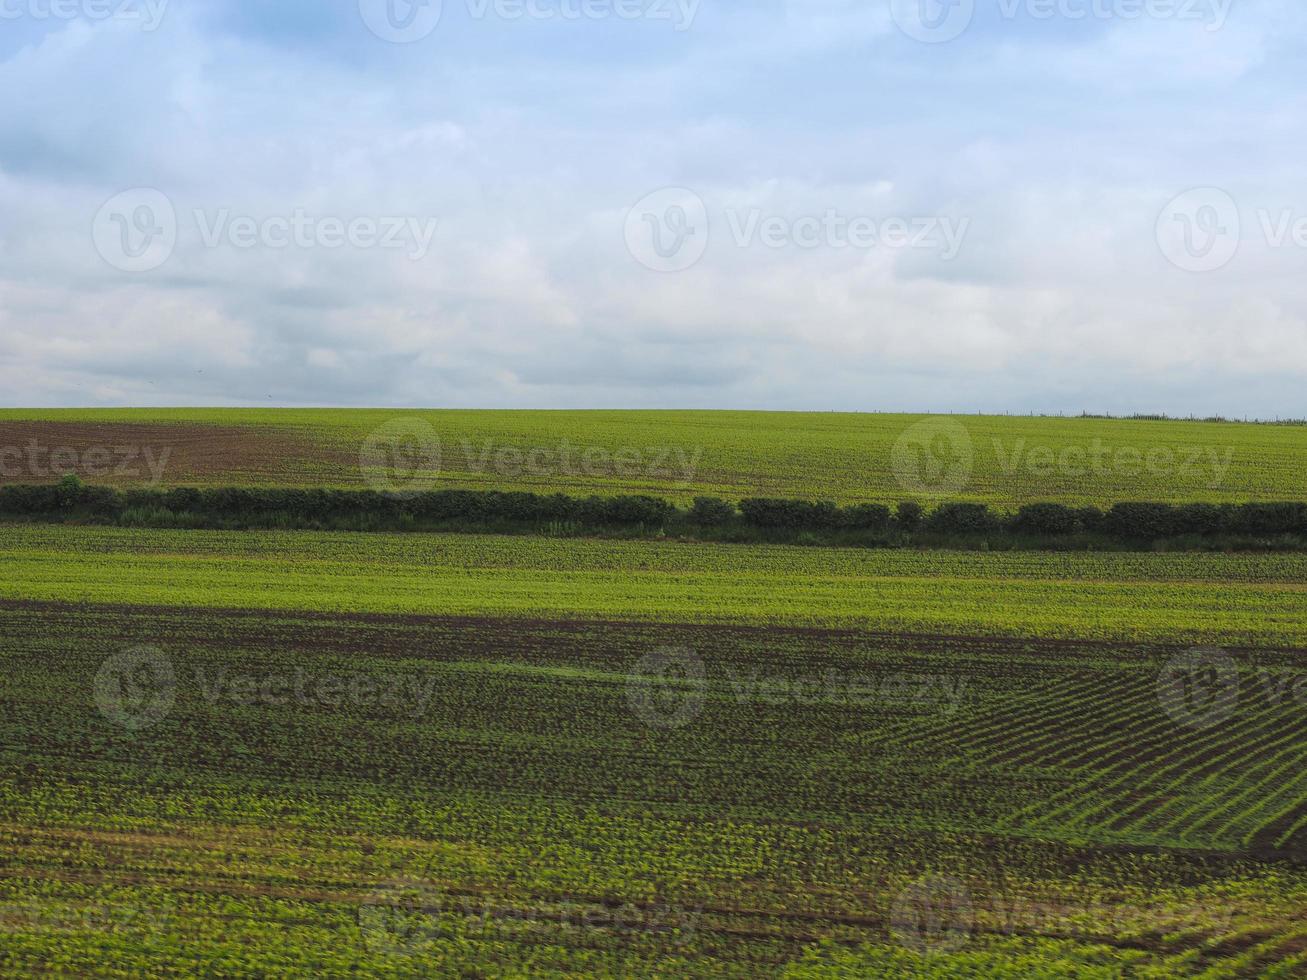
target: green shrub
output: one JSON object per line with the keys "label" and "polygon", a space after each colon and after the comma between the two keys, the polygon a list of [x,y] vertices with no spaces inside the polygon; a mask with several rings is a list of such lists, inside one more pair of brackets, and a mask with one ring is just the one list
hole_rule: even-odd
{"label": "green shrub", "polygon": [[1069,507],[1054,503],[1037,503],[1022,506],[1013,520],[1013,529],[1019,533],[1053,536],[1068,535],[1076,532],[1081,526],[1076,511]]}
{"label": "green shrub", "polygon": [[1099,532],[1103,529],[1105,521],[1105,514],[1100,508],[1091,505],[1074,509],[1078,525],[1082,530],[1093,533]]}
{"label": "green shrub", "polygon": [[509,530],[527,525],[558,534],[597,528],[636,534],[664,531],[669,520],[681,514],[694,526],[721,528],[719,533],[749,541],[752,528],[804,533],[804,540],[829,540],[820,532],[854,530],[880,535],[925,529],[940,535],[992,535],[1005,531],[1039,537],[1056,537],[1085,532],[1128,544],[1225,535],[1285,538],[1287,545],[1307,536],[1307,503],[1193,504],[1175,505],[1151,502],[1121,502],[1105,513],[1095,507],[1072,508],[1056,503],[1024,504],[1011,519],[1001,518],[981,503],[943,503],[926,515],[919,504],[909,501],[898,504],[893,516],[885,504],[858,504],[840,508],[831,502],[764,498],[745,498],[737,507],[719,497],[699,496],[684,512],[662,499],[642,495],[578,498],[513,491],[444,490],[405,495],[360,491],[291,488],[135,489],[120,492],[105,487],[87,486],[71,474],[54,484],[0,486],[0,516],[57,521],[71,516],[160,526],[326,528],[374,530],[413,529],[431,525]]}
{"label": "green shrub", "polygon": [[1249,503],[1236,508],[1230,519],[1231,530],[1237,533],[1257,535],[1307,534],[1307,503]]}
{"label": "green shrub", "polygon": [[851,528],[881,532],[888,531],[890,524],[890,511],[887,506],[878,504],[858,504],[843,509],[840,516],[842,525]]}
{"label": "green shrub", "polygon": [[895,520],[900,530],[911,532],[919,529],[923,521],[923,508],[918,504],[911,501],[905,501],[897,505]]}
{"label": "green shrub", "polygon": [[780,499],[750,498],[741,501],[739,508],[746,522],[756,527],[802,529],[818,529],[839,526],[839,510],[833,503]]}
{"label": "green shrub", "polygon": [[1177,526],[1174,507],[1168,504],[1148,502],[1124,502],[1113,505],[1106,515],[1103,528],[1114,537],[1120,540],[1153,540],[1175,534]]}
{"label": "green shrub", "polygon": [[971,503],[945,503],[935,508],[926,519],[926,526],[929,531],[950,534],[985,533],[992,532],[998,528],[998,521],[985,504]]}
{"label": "green shrub", "polygon": [[1230,522],[1231,508],[1205,503],[1195,503],[1175,506],[1171,519],[1172,533],[1206,535],[1219,533],[1226,530]]}
{"label": "green shrub", "polygon": [[63,509],[70,509],[76,505],[86,485],[76,474],[67,474],[61,478],[57,485],[58,498]]}
{"label": "green shrub", "polygon": [[125,508],[118,517],[119,523],[127,526],[138,527],[157,527],[168,528],[183,524],[178,515],[169,509],[162,507],[139,506]]}
{"label": "green shrub", "polygon": [[694,498],[693,504],[689,511],[688,517],[693,523],[701,525],[717,525],[729,523],[736,517],[737,511],[735,505],[725,500],[715,497],[699,496]]}

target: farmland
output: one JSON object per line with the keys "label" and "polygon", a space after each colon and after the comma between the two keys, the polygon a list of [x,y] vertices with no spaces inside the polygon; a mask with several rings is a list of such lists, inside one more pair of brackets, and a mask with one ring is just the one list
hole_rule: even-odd
{"label": "farmland", "polygon": [[[1238,502],[1307,499],[1307,426],[1175,421],[969,416],[937,417],[819,413],[709,412],[549,412],[205,409],[49,410],[0,409],[0,450],[8,450],[0,480],[23,482],[49,481],[53,450],[69,449],[83,477],[114,485],[363,487],[382,476],[359,462],[369,437],[391,425],[421,425],[416,467],[423,486],[585,494],[651,493],[683,503],[699,493],[734,499],[751,496],[879,502],[938,497],[989,503],[1006,509],[1037,500],[1100,505],[1125,500]],[[939,457],[938,482],[903,469],[911,459],[895,453],[905,439]],[[101,451],[87,467],[87,451]]]}
{"label": "farmland", "polygon": [[[1307,846],[1307,794],[1299,704],[1269,698],[1256,675],[1292,673],[1298,653],[1239,651],[1240,693],[1231,724],[1195,732],[1170,717],[1156,698],[1156,676],[1177,653],[1168,646],[872,636],[857,630],[560,622],[4,602],[0,610],[5,645],[3,791],[5,966],[140,969],[443,971],[832,975],[1025,963],[1031,969],[1069,962],[1107,972],[1187,969],[1219,977],[1303,963],[1307,878],[1290,858]],[[106,659],[127,650],[167,662],[174,678],[167,704],[136,729],[105,718],[92,691]],[[966,908],[954,931],[917,933],[901,899],[925,887]],[[665,682],[650,664],[666,654],[695,666],[681,681]],[[1241,757],[1252,744],[1263,748],[1254,766]]]}
{"label": "farmland", "polygon": [[763,4],[680,0],[0,0],[7,103],[0,144],[0,978],[435,980],[1307,980],[1307,205],[1301,179],[1307,2],[1288,0],[777,0]]}
{"label": "farmland", "polygon": [[[172,529],[33,522],[0,525],[0,973],[435,976],[1302,976],[1307,969],[1307,554],[1292,552],[912,550],[561,535]],[[276,453],[244,455],[239,431],[213,481],[262,483],[288,479],[296,445],[324,445],[325,424],[304,444],[281,432]],[[1297,438],[1298,429],[1231,425],[1252,438]],[[303,479],[350,482],[346,458]],[[255,416],[213,412],[236,430]],[[341,447],[372,423],[339,413],[353,428]],[[844,479],[814,468],[807,480]]]}
{"label": "farmland", "polygon": [[917,632],[1293,645],[1307,643],[1307,556],[1301,554],[1071,553],[1001,553],[889,551],[497,536],[271,532],[146,531],[110,528],[0,525],[1,598],[413,614],[475,614],[523,617],[662,620],[791,625],[846,625]]}

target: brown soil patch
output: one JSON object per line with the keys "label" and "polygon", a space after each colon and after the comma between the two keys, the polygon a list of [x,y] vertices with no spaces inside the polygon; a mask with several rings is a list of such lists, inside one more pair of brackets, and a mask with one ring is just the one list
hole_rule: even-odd
{"label": "brown soil patch", "polygon": [[[332,632],[340,625],[364,625],[395,629],[426,628],[486,633],[505,632],[519,636],[539,631],[583,636],[611,630],[691,640],[700,635],[737,640],[771,640],[788,637],[822,643],[838,649],[846,645],[873,643],[885,650],[949,652],[1008,656],[1014,668],[1039,664],[1047,654],[1115,652],[1122,657],[1156,659],[1186,648],[1186,644],[1043,638],[1037,639],[982,635],[920,633],[851,628],[719,623],[692,623],[576,617],[559,619],[509,615],[464,615],[335,611],[77,602],[25,599],[0,599],[0,613],[35,613],[46,617],[69,616],[80,619],[89,613],[121,617],[130,622],[155,617],[185,623],[199,616],[247,624],[259,635],[266,636],[269,621],[293,624],[297,630],[317,624]],[[1307,661],[1307,647],[1255,647],[1228,645],[1222,648],[1233,655],[1282,655]]]}
{"label": "brown soil patch", "polygon": [[71,472],[90,484],[121,486],[234,485],[263,482],[272,477],[330,462],[331,453],[295,432],[280,429],[183,423],[173,424],[97,423],[47,421],[0,421],[0,484],[50,483]]}
{"label": "brown soil patch", "polygon": [[[413,628],[488,634],[500,633],[520,637],[542,631],[558,635],[594,636],[608,630],[690,641],[700,637],[764,641],[787,637],[822,643],[832,648],[873,643],[885,650],[999,654],[1010,658],[1013,669],[1038,665],[1047,654],[1113,652],[1125,657],[1156,659],[1186,648],[1186,644],[1070,639],[1004,637],[1000,635],[936,634],[851,628],[719,623],[686,623],[577,617],[561,619],[507,615],[465,615],[335,611],[77,602],[27,599],[0,599],[0,615],[85,618],[88,614],[113,617],[136,623],[153,618],[168,620],[174,630],[201,617],[241,624],[266,640],[270,623],[292,624],[296,631],[320,627],[338,643],[352,641],[335,633],[342,626],[356,625],[403,631]],[[1229,645],[1222,648],[1233,655],[1280,655],[1307,660],[1307,647],[1252,647]],[[231,638],[207,636],[212,642],[229,643]],[[296,646],[322,646],[316,638]]]}

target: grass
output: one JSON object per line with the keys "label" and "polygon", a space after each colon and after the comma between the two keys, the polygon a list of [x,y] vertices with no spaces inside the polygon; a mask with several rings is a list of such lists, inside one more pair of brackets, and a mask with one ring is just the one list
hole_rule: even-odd
{"label": "grass", "polygon": [[[924,416],[823,413],[592,411],[579,412],[230,409],[38,410],[0,409],[0,448],[23,449],[34,437],[43,448],[101,446],[149,449],[164,485],[363,486],[388,475],[360,464],[360,452],[371,433],[399,418],[426,424],[439,459],[420,452],[413,457],[424,486],[603,494],[650,493],[686,502],[698,493],[736,499],[763,496],[858,502],[887,502],[943,496],[1010,507],[1039,500],[1101,505],[1123,500],[1234,502],[1307,499],[1307,426],[1150,420],[955,416],[938,431],[911,430]],[[942,470],[895,469],[894,446],[906,433],[923,435]],[[135,463],[136,476],[92,476],[89,482],[148,483],[155,476],[143,455]],[[38,480],[18,466],[16,479]]]}
{"label": "grass", "polygon": [[920,632],[1163,640],[1251,645],[1301,644],[1307,641],[1307,557],[1297,554],[1074,553],[869,551],[808,547],[464,535],[365,534],[348,532],[212,532],[8,524],[0,529],[0,558],[7,572],[0,582],[0,597],[14,599],[422,614],[833,625]]}

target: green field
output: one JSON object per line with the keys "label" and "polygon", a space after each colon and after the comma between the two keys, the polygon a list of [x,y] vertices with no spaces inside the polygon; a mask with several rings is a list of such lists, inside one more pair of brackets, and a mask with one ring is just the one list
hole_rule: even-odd
{"label": "green field", "polygon": [[0,409],[0,448],[24,453],[33,440],[42,451],[33,465],[26,455],[11,458],[0,479],[35,483],[50,477],[49,452],[62,446],[76,450],[81,461],[88,447],[136,447],[135,476],[117,474],[117,461],[96,482],[130,485],[162,480],[162,485],[385,486],[389,475],[359,461],[369,436],[398,421],[429,426],[414,461],[420,486],[592,493],[652,493],[684,502],[695,495],[795,497],[852,502],[946,499],[982,501],[1009,508],[1031,501],[1105,504],[1123,500],[1194,501],[1307,500],[1307,426],[1165,421],[968,416],[937,417],[877,414],[652,411],[456,411],[227,409],[47,410]]}
{"label": "green field", "polygon": [[[963,551],[575,537],[564,528],[517,534],[162,529],[0,522],[0,974],[141,976],[1170,977],[1307,977],[1307,555],[1301,552]],[[910,496],[891,457],[910,417],[712,413],[421,413],[441,435],[438,472],[424,444],[396,443],[402,466],[359,465],[368,434],[395,412],[0,412],[0,447],[70,447],[80,465],[104,463],[96,448],[147,448],[159,474],[102,476],[102,483],[374,486],[382,477],[477,487],[898,500]],[[971,475],[951,500],[1304,499],[1303,428],[1194,423],[965,418]],[[992,438],[1061,447],[1098,439],[1136,448],[1232,445],[1231,464],[1215,487],[1189,478],[1004,474]],[[460,439],[529,451],[566,437],[575,446],[703,449],[691,481],[645,475],[473,472]],[[956,478],[958,457],[935,443],[915,478]]]}
{"label": "green field", "polygon": [[430,535],[291,532],[152,531],[68,526],[0,525],[0,598],[272,609],[832,626],[920,632],[1264,644],[1307,644],[1307,554],[1082,553],[905,551],[443,534]]}
{"label": "green field", "polygon": [[[796,976],[971,975],[1203,976],[1300,975],[1305,959],[1307,780],[1300,704],[1267,696],[1262,676],[1295,677],[1302,655],[1266,649],[1235,652],[1240,695],[1228,722],[1195,732],[1168,715],[1155,690],[1176,649],[1150,645],[877,635],[858,630],[208,610],[192,606],[128,606],[0,602],[5,712],[0,724],[2,966],[9,972],[314,972],[363,974]],[[106,685],[123,657],[168,664],[169,685]],[[923,896],[946,927],[931,929]]]}

